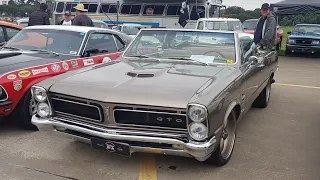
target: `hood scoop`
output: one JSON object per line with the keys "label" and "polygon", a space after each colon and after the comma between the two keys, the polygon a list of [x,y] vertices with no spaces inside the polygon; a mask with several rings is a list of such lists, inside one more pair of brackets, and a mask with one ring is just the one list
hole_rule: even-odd
{"label": "hood scoop", "polygon": [[145,78],[149,78],[154,77],[161,74],[167,70],[164,69],[135,69],[129,72],[127,72],[127,75],[131,77]]}

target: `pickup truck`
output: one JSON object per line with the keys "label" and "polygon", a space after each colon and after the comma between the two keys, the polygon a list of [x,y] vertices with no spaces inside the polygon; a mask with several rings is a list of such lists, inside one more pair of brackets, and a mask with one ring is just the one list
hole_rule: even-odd
{"label": "pickup truck", "polygon": [[[243,26],[244,32],[252,34],[254,34],[255,30],[258,20],[259,19],[248,19],[243,22]],[[281,30],[279,25],[277,25],[277,33],[276,44],[276,48],[278,51],[281,47],[282,42],[283,38],[283,33],[284,35],[282,28]]]}

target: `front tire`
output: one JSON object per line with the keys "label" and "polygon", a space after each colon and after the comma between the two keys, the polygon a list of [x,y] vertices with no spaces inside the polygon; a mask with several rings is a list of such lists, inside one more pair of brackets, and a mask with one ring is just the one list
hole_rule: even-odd
{"label": "front tire", "polygon": [[219,142],[216,149],[212,155],[206,160],[207,163],[212,164],[219,166],[223,166],[223,165],[227,164],[231,157],[234,148],[236,136],[236,129],[237,123],[236,114],[234,110],[232,110],[229,115],[228,118],[226,125],[223,128],[222,132],[218,141]]}
{"label": "front tire", "polygon": [[32,114],[33,116],[35,113],[35,108],[36,104],[31,95],[31,93],[29,89],[24,96],[18,104],[12,115],[13,121],[20,127],[29,130],[38,130],[36,126],[31,123]]}
{"label": "front tire", "polygon": [[271,91],[271,81],[270,78],[266,86],[255,100],[253,103],[253,107],[260,108],[266,108],[268,105],[270,99]]}

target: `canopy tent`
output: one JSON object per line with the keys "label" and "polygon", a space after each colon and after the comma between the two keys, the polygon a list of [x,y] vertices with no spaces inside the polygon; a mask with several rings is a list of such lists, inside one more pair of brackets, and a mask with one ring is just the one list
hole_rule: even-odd
{"label": "canopy tent", "polygon": [[271,8],[272,8],[274,13],[278,15],[287,15],[306,14],[320,14],[320,1],[318,0],[284,0],[277,3],[271,4]]}

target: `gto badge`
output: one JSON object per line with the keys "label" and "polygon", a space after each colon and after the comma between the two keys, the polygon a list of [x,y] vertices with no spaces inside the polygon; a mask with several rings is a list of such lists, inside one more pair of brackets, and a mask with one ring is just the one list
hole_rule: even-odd
{"label": "gto badge", "polygon": [[115,147],[114,149],[115,145],[111,142],[106,142],[105,145],[106,145],[106,149],[110,152],[115,152]]}
{"label": "gto badge", "polygon": [[54,64],[51,66],[51,70],[54,72],[59,72],[61,69],[60,65],[56,64]]}
{"label": "gto badge", "polygon": [[25,78],[30,76],[31,75],[30,71],[26,70],[22,70],[24,71],[20,71],[18,74],[19,77]]}
{"label": "gto badge", "polygon": [[22,86],[22,80],[16,80],[18,81],[14,81],[13,84],[14,90],[18,91],[21,90]]}
{"label": "gto badge", "polygon": [[62,65],[64,70],[68,70],[69,69],[69,65],[65,62],[63,62]]}
{"label": "gto badge", "polygon": [[11,74],[7,76],[7,79],[12,80],[16,79],[17,76],[15,74]]}
{"label": "gto badge", "polygon": [[157,121],[163,122],[164,121],[170,122],[174,121],[178,123],[182,123],[182,119],[178,119],[168,118],[157,117]]}

